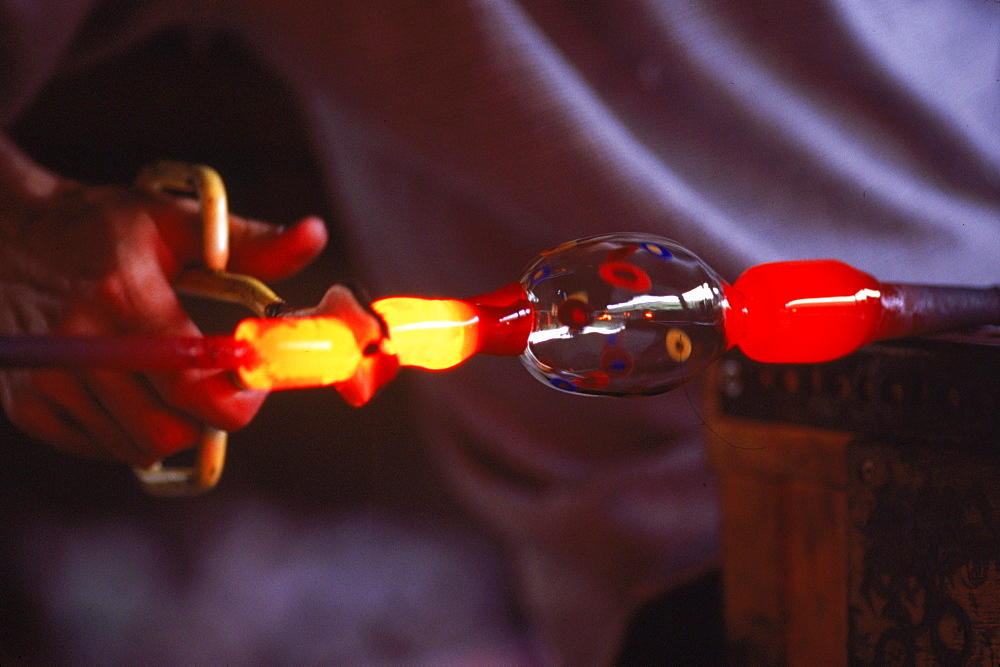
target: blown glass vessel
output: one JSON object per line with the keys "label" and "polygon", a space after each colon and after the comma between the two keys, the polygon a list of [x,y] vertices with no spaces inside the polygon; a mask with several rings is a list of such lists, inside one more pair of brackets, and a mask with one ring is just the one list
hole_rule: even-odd
{"label": "blown glass vessel", "polygon": [[534,309],[534,323],[521,359],[528,371],[541,381],[564,391],[617,396],[656,394],[671,390],[688,380],[726,349],[725,326],[726,297],[722,280],[694,254],[671,241],[645,234],[613,234],[568,243],[543,254],[526,269],[520,282]]}

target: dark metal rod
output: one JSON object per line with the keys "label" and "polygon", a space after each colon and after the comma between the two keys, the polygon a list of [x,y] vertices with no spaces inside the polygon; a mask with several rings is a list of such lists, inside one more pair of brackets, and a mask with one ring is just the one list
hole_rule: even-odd
{"label": "dark metal rod", "polygon": [[236,369],[245,363],[253,352],[249,345],[230,336],[190,337],[116,336],[19,336],[15,337],[0,337],[0,367],[36,368],[41,367],[97,367],[124,370],[170,371],[196,368],[211,369]]}
{"label": "dark metal rod", "polygon": [[879,324],[880,338],[892,338],[990,325],[1000,325],[1000,287],[987,287],[931,286],[907,284],[882,284],[881,289],[882,316]]}

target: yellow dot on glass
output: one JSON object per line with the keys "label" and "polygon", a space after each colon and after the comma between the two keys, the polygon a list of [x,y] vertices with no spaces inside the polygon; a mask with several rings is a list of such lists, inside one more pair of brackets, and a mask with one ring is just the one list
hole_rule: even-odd
{"label": "yellow dot on glass", "polygon": [[672,359],[679,363],[686,361],[690,357],[692,350],[692,343],[690,337],[682,329],[673,328],[667,331],[665,344],[667,352]]}

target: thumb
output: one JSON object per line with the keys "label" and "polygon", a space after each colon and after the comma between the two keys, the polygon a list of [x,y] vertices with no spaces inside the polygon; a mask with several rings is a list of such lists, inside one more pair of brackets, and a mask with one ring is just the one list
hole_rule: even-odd
{"label": "thumb", "polygon": [[312,216],[304,218],[290,226],[282,227],[235,216],[230,216],[230,237],[231,253],[228,271],[252,275],[264,281],[277,280],[290,276],[303,268],[315,259],[325,247],[328,237],[326,226],[320,218]]}

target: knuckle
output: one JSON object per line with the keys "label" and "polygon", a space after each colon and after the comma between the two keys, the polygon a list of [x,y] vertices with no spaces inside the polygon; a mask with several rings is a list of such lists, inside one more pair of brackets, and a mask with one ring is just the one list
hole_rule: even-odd
{"label": "knuckle", "polygon": [[118,272],[114,271],[103,276],[95,286],[95,298],[97,302],[105,306],[115,313],[125,313],[132,309],[133,305],[124,277]]}

